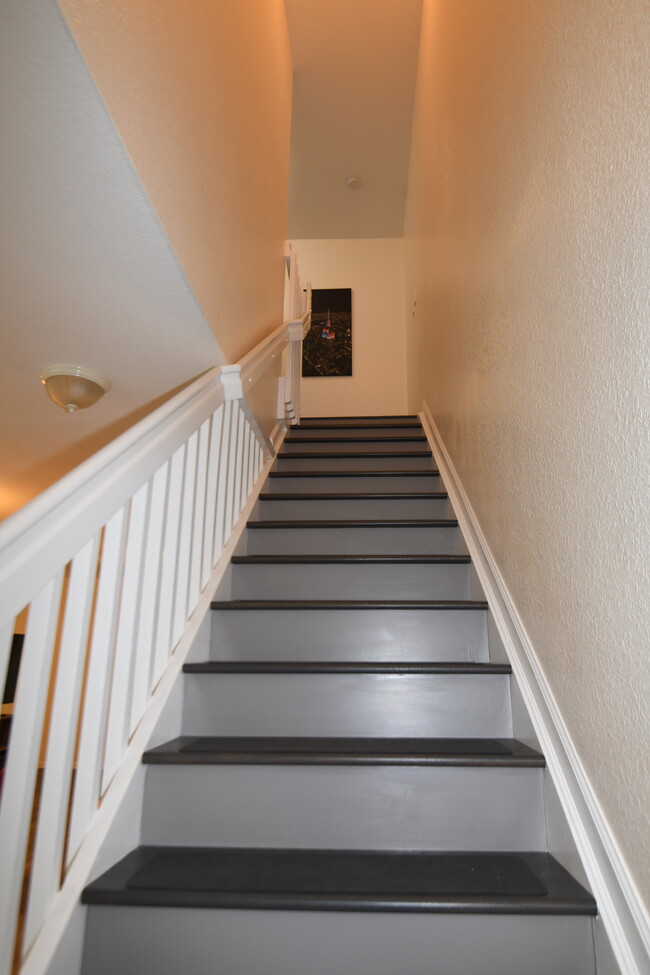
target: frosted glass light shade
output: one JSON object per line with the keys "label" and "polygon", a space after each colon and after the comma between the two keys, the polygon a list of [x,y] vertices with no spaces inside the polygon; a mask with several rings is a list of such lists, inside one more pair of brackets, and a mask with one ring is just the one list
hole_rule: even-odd
{"label": "frosted glass light shade", "polygon": [[107,377],[97,371],[70,364],[57,364],[46,367],[40,375],[41,381],[44,385],[51,400],[69,413],[93,406],[111,387],[111,382]]}

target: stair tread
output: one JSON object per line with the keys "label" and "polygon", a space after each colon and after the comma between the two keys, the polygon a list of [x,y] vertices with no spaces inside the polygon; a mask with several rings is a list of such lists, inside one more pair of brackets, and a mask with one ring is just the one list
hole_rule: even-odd
{"label": "stair tread", "polygon": [[399,661],[305,661],[301,660],[243,661],[236,660],[216,661],[209,660],[199,662],[185,663],[182,670],[186,673],[222,674],[226,673],[309,674],[345,674],[416,675],[437,674],[492,675],[497,674],[510,675],[512,671],[511,665],[506,663],[449,662],[428,662],[406,663]]}
{"label": "stair tread", "polygon": [[335,470],[329,469],[319,470],[299,470],[290,472],[284,471],[269,471],[269,478],[279,478],[302,477],[307,478],[330,477],[408,477],[440,477],[437,469],[432,468],[427,470],[413,470],[409,469],[381,470],[360,469],[354,470],[347,469]]}
{"label": "stair tread", "polygon": [[146,752],[142,759],[147,764],[202,764],[353,765],[390,765],[534,767],[545,767],[544,758],[539,752],[514,739],[470,738],[374,738],[326,737],[180,736]]}
{"label": "stair tread", "polygon": [[391,519],[318,519],[314,520],[304,519],[250,520],[247,524],[247,529],[314,528],[358,528],[411,527],[415,528],[436,527],[458,527],[457,519],[447,518],[429,519],[419,519],[393,518]]}
{"label": "stair tread", "polygon": [[543,853],[429,852],[270,849],[140,846],[86,888],[81,901],[85,904],[107,904],[252,909],[474,913],[553,914],[596,914],[595,900],[551,855]]}
{"label": "stair tread", "polygon": [[314,600],[310,599],[298,600],[271,600],[244,599],[240,600],[216,600],[211,603],[211,608],[221,610],[258,610],[271,609],[285,610],[304,609],[323,610],[348,609],[357,610],[370,609],[375,610],[410,609],[487,610],[488,606],[487,601],[477,600],[332,600]]}
{"label": "stair tread", "polygon": [[344,500],[448,500],[448,495],[447,491],[429,492],[393,492],[304,493],[295,492],[287,493],[278,493],[262,492],[259,496],[259,501],[324,501],[333,500],[337,501]]}
{"label": "stair tread", "polygon": [[230,559],[233,564],[256,565],[276,564],[280,565],[303,564],[309,565],[328,564],[361,564],[365,563],[374,564],[468,564],[472,561],[469,555],[440,554],[418,555],[373,554],[369,555],[359,554],[327,555],[250,555],[234,556]]}

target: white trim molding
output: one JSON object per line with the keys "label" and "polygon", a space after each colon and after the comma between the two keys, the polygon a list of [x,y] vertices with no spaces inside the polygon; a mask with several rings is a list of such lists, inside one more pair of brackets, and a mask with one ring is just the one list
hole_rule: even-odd
{"label": "white trim molding", "polygon": [[622,975],[646,975],[650,970],[650,919],[579,758],[555,699],[541,669],[537,655],[492,553],[427,404],[423,403],[420,417],[493,617],[521,691],[571,830],[604,926]]}

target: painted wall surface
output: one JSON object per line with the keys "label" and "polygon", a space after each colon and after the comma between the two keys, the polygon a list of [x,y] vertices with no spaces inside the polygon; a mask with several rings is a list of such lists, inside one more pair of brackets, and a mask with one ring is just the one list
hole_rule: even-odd
{"label": "painted wall surface", "polygon": [[301,384],[301,411],[304,416],[328,416],[378,414],[398,414],[406,412],[406,387],[403,264],[403,243],[401,238],[381,238],[377,239],[329,239],[292,241],[297,254],[301,280],[305,283],[310,282],[313,288],[352,288],[352,377],[303,378]]}
{"label": "painted wall surface", "polygon": [[489,0],[425,0],[407,223],[407,295],[417,288],[417,312],[409,330],[410,409],[427,400],[526,628],[592,786],[643,898],[650,905],[650,862],[648,736],[650,729],[650,662],[648,620],[650,517],[648,502],[650,368],[648,122],[650,79],[650,7],[645,0]]}
{"label": "painted wall surface", "polygon": [[[0,518],[6,517],[160,404],[172,391],[225,359],[191,289],[65,21],[53,0],[2,0],[0,10],[0,376]],[[46,365],[64,362],[84,365],[108,375],[112,391],[91,409],[70,416],[50,402],[38,378]]]}
{"label": "painted wall surface", "polygon": [[286,233],[292,73],[285,12],[282,0],[239,0],[235,3],[206,3],[201,0],[99,0],[59,0],[59,5],[88,64],[102,96],[158,214],[200,305],[228,361],[235,361],[282,321],[284,240]]}

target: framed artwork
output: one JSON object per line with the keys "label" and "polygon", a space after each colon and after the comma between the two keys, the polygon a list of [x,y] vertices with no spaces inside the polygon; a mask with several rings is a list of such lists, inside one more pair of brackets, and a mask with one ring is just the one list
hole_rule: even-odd
{"label": "framed artwork", "polygon": [[352,313],[351,305],[352,291],[349,287],[338,289],[312,289],[312,326],[303,343],[302,377],[339,377],[352,375]]}

